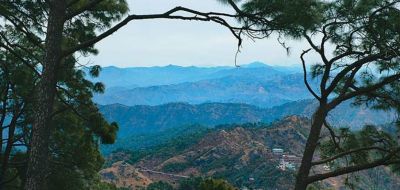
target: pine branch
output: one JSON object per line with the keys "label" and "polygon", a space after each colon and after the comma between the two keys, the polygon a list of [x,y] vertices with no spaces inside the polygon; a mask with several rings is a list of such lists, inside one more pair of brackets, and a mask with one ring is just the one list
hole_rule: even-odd
{"label": "pine branch", "polygon": [[371,92],[373,92],[393,82],[400,80],[400,73],[398,73],[391,76],[385,78],[379,82],[373,85],[365,87],[359,88],[356,90],[343,95],[336,98],[329,103],[328,106],[330,110],[335,108],[336,106],[345,101],[353,98],[359,96],[367,94]]}
{"label": "pine branch", "polygon": [[306,66],[304,58],[304,55],[308,53],[311,49],[310,49],[303,51],[303,52],[300,57],[301,57],[303,70],[303,76],[304,82],[308,90],[316,99],[320,101],[321,100],[321,96],[320,98],[311,87],[308,81],[307,76],[308,73],[307,72]]}
{"label": "pine branch", "polygon": [[[78,51],[91,46],[95,44],[105,38],[111,35],[127,24],[131,21],[136,20],[161,19],[175,19],[179,20],[200,21],[212,21],[224,26],[228,28],[231,32],[239,41],[238,46],[240,46],[242,41],[240,33],[235,31],[239,28],[229,25],[227,21],[222,18],[217,16],[225,15],[227,14],[217,14],[212,12],[206,13],[201,12],[190,9],[183,7],[176,7],[162,14],[137,15],[130,15],[126,18],[108,30],[94,38],[81,43],[74,47],[67,49],[63,51],[63,57],[68,56]],[[173,14],[178,12],[184,12],[193,14],[195,16],[178,16]],[[234,17],[234,15],[230,15],[230,17]]]}
{"label": "pine branch", "polygon": [[343,152],[340,153],[331,157],[321,160],[312,162],[312,166],[324,164],[335,160],[342,157],[359,152],[364,151],[374,150],[378,150],[384,152],[389,152],[389,151],[380,147],[374,146],[370,146],[372,147],[364,147],[356,149],[354,149]]}
{"label": "pine branch", "polygon": [[341,168],[335,170],[331,172],[320,174],[316,174],[312,176],[309,176],[306,180],[308,184],[318,181],[333,177],[364,170],[376,167],[378,166],[396,164],[400,163],[400,160],[392,160],[396,155],[398,153],[399,149],[397,149],[385,157],[382,158],[369,163],[358,165],[354,165]]}
{"label": "pine branch", "polygon": [[[78,15],[83,13],[84,12],[89,10],[94,7],[100,3],[104,1],[105,0],[92,0],[90,1],[84,5],[75,10],[72,11],[66,14],[68,15],[65,16],[65,20],[69,20]],[[70,7],[73,3],[69,5]]]}

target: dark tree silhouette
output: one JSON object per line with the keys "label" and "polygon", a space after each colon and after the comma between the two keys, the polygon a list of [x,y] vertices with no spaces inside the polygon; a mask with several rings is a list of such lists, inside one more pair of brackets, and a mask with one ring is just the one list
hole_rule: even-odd
{"label": "dark tree silhouette", "polygon": [[[400,166],[398,137],[374,126],[366,126],[360,131],[355,132],[348,129],[337,129],[344,126],[337,126],[333,127],[326,121],[329,114],[334,108],[346,101],[353,101],[354,105],[363,105],[375,109],[382,109],[388,111],[399,111],[400,73],[400,0],[379,0],[375,1],[353,0],[318,1],[317,0],[283,1],[252,0],[243,4],[242,11],[251,18],[257,16],[262,18],[249,19],[247,25],[257,25],[259,29],[269,28],[272,23],[278,33],[287,36],[306,39],[311,48],[304,51],[300,56],[303,67],[306,86],[312,95],[320,102],[312,118],[312,124],[297,177],[295,189],[300,190],[306,189],[308,185],[314,182],[379,166],[389,166],[395,169]],[[313,89],[308,82],[307,63],[305,57],[311,50],[320,56],[320,63],[313,64],[310,72],[312,78],[318,78],[319,84],[318,89]],[[316,168],[326,164],[331,166],[331,171],[327,172],[311,172]],[[324,128],[329,131],[330,137],[325,137],[321,133]],[[232,4],[236,2],[226,0]],[[258,38],[266,37],[262,35]]]}
{"label": "dark tree silhouette", "polygon": [[[238,14],[233,14],[214,12],[201,12],[182,7],[177,7],[160,14],[136,15],[127,15],[128,9],[125,0],[21,0],[17,1],[5,0],[0,5],[0,18],[5,21],[1,23],[0,32],[2,34],[0,44],[2,48],[10,53],[27,67],[37,74],[38,78],[32,102],[33,112],[31,132],[29,142],[29,156],[25,189],[46,189],[46,182],[49,176],[49,163],[50,139],[53,129],[54,115],[59,111],[55,109],[55,100],[65,102],[56,93],[63,90],[64,86],[60,78],[66,74],[64,69],[70,65],[78,65],[75,54],[96,54],[98,50],[94,49],[94,44],[106,38],[130,22],[136,20],[161,19],[171,19],[195,21],[211,21],[228,28],[241,44],[241,35],[253,29],[231,26],[226,18],[239,18]],[[25,44],[15,43],[14,37],[25,39]],[[96,86],[101,89],[101,84]],[[13,35],[8,34],[11,30]]]}

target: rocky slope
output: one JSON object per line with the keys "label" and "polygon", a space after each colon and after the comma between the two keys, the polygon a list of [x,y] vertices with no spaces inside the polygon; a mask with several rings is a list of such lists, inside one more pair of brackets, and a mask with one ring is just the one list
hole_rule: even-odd
{"label": "rocky slope", "polygon": [[[298,166],[309,128],[309,119],[292,115],[270,125],[227,125],[219,126],[215,129],[202,134],[201,136],[177,137],[173,140],[157,147],[147,149],[145,153],[138,151],[118,151],[110,155],[108,162],[114,162],[118,160],[125,160],[140,171],[152,181],[157,181],[161,180],[176,184],[180,179],[184,179],[190,176],[212,176],[216,178],[223,178],[238,187],[270,189],[291,189],[294,181],[295,170]],[[400,188],[398,184],[399,178],[392,175],[385,169],[379,169],[356,173],[361,178],[357,183],[361,190],[373,185],[381,189]],[[337,189],[344,188],[344,178],[332,178],[318,185]],[[278,168],[282,158],[291,163],[294,167]],[[282,149],[284,153],[277,153],[272,150],[277,148]],[[315,172],[323,172],[324,168],[320,168]],[[142,154],[138,159],[138,154]]]}
{"label": "rocky slope", "polygon": [[125,187],[133,189],[142,189],[148,186],[153,181],[144,175],[137,169],[131,165],[126,163],[127,162],[120,161],[115,163],[110,167],[100,171],[100,174],[102,178],[102,181],[109,183],[115,184],[117,188],[124,187]]}

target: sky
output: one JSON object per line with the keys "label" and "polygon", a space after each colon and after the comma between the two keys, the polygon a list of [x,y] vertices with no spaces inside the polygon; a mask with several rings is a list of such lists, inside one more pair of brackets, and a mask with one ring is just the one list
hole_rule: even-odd
{"label": "sky", "polygon": [[[184,66],[234,66],[235,62],[235,55],[237,48],[237,41],[228,29],[217,24],[209,22],[166,20],[158,20],[132,21],[126,26],[96,45],[100,53],[96,56],[91,56],[83,59],[84,63],[94,64],[104,66],[131,67],[146,66],[162,66],[170,64]],[[275,36],[268,39],[253,41],[249,39],[245,39],[239,55],[238,53],[237,62],[239,65],[259,61],[272,65],[299,65],[299,56],[302,50],[308,47],[304,41],[299,41],[287,40],[286,43],[292,48],[292,52],[289,57],[284,48],[280,45]],[[176,6],[182,6],[193,9],[206,12],[215,11],[232,13],[234,11],[228,5],[223,5],[215,0],[128,0],[130,10],[129,14],[151,14],[162,13]],[[317,61],[317,57],[314,54],[307,58],[311,61]]]}

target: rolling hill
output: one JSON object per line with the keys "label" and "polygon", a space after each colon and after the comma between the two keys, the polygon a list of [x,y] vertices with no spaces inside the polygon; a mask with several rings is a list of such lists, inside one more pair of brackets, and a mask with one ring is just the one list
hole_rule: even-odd
{"label": "rolling hill", "polygon": [[[167,129],[176,128],[187,125],[198,124],[210,127],[221,124],[238,123],[236,124],[249,123],[255,123],[259,122],[268,123],[278,120],[286,116],[293,115],[305,116],[310,118],[317,105],[316,101],[308,100],[302,100],[284,104],[270,108],[261,108],[246,104],[220,103],[207,103],[195,105],[184,103],[172,103],[156,106],[127,106],[119,104],[100,106],[100,110],[108,121],[116,121],[120,126],[119,136],[124,137],[135,134],[142,133],[159,132]],[[363,107],[353,107],[349,101],[333,110],[329,118],[330,122],[337,127],[350,127],[355,130],[361,128],[366,124],[377,124],[375,125],[385,124],[393,120],[395,116],[393,113],[373,110]]]}
{"label": "rolling hill", "polygon": [[[227,180],[238,188],[245,187],[252,189],[291,189],[294,181],[294,170],[288,169],[284,170],[277,168],[281,159],[286,156],[273,153],[272,149],[277,148],[283,149],[285,155],[290,155],[294,167],[298,167],[298,160],[303,150],[310,124],[308,118],[293,116],[285,118],[270,125],[259,124],[255,125],[228,125],[220,126],[213,130],[203,131],[180,135],[160,145],[140,150],[122,150],[116,151],[107,158],[109,163],[118,162],[100,173],[109,179],[120,178],[127,182],[134,181],[129,184],[138,184],[138,180],[145,186],[150,181],[158,181],[162,180],[174,184],[180,179],[192,176],[211,176],[215,178],[222,178]],[[384,168],[377,168],[369,171],[358,172],[357,189],[366,189],[372,185],[380,189],[399,189],[399,178],[391,174]],[[341,190],[344,186],[344,177],[336,177],[315,185],[319,188],[330,187]],[[134,171],[134,175],[126,175],[122,172],[118,172],[127,170]],[[323,172],[323,169],[317,169],[313,172]],[[121,180],[116,179],[114,181],[119,184]],[[121,161],[126,163],[121,165]]]}

